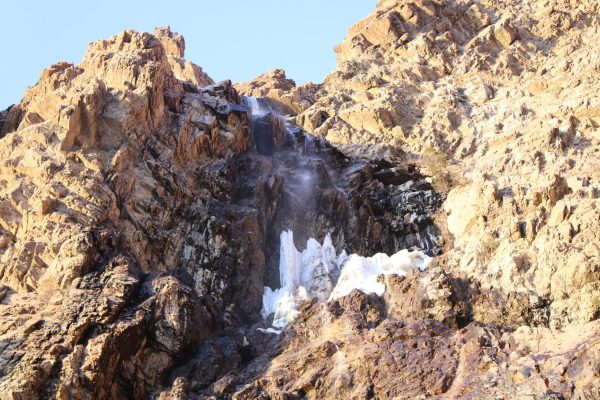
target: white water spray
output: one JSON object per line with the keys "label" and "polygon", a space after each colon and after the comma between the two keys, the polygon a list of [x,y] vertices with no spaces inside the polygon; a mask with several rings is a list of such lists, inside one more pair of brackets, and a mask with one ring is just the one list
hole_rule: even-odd
{"label": "white water spray", "polygon": [[267,111],[261,109],[258,99],[253,97],[244,97],[244,100],[249,109],[252,116],[258,116],[266,114]]}

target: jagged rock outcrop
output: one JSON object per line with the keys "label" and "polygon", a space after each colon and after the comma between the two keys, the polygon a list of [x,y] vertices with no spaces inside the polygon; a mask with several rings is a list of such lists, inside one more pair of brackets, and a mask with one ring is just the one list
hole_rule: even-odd
{"label": "jagged rock outcrop", "polygon": [[[283,351],[257,379],[234,395],[233,399],[279,398],[302,399],[343,398],[362,399],[385,398],[458,398],[471,399],[494,398],[500,394],[508,398],[564,398],[565,394],[574,398],[596,398],[600,387],[593,371],[598,365],[598,346],[581,351],[581,343],[593,344],[598,342],[598,324],[589,324],[559,332],[544,328],[522,327],[514,331],[472,323],[460,330],[455,330],[433,319],[406,316],[400,319],[385,314],[385,306],[379,297],[355,291],[339,301],[331,302],[324,308],[317,305],[310,306],[292,327]],[[413,295],[410,290],[399,296]]]}
{"label": "jagged rock outcrop", "polygon": [[[184,39],[166,29],[158,29],[154,35],[129,31],[90,45],[81,64],[58,63],[43,71],[39,82],[26,92],[21,103],[11,108],[3,128],[6,133],[0,147],[3,160],[0,166],[0,280],[5,286],[1,312],[3,316],[0,384],[4,398],[101,398],[146,397],[191,344],[215,335],[233,294],[211,297],[201,295],[190,272],[176,272],[187,254],[184,245],[194,221],[189,217],[205,208],[197,169],[212,159],[226,159],[251,148],[247,115],[230,83],[199,87],[212,82],[188,61],[182,62]],[[220,244],[207,236],[209,250],[218,254]],[[195,71],[194,76],[183,76],[174,63]],[[239,268],[252,267],[253,260],[239,258]]]}

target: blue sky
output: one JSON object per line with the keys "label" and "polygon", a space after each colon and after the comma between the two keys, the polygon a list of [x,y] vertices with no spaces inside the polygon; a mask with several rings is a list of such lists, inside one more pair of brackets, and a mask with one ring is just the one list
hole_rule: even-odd
{"label": "blue sky", "polygon": [[216,80],[231,79],[236,82],[249,80],[275,66],[286,69],[288,76],[300,84],[310,80],[320,82],[335,66],[334,46],[342,41],[351,25],[370,14],[374,10],[377,0],[227,0],[171,1],[60,0],[54,1],[22,0],[2,3],[2,22],[0,28],[3,45],[0,67],[0,110],[19,101],[25,89],[37,81],[42,68],[61,60],[79,63],[89,42],[109,37],[127,28],[150,32],[157,26],[170,25],[172,30],[183,34],[186,39],[186,57],[200,66]]}

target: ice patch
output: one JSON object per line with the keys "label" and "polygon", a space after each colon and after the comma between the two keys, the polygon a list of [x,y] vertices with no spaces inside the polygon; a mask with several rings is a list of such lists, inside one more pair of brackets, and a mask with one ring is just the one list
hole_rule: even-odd
{"label": "ice patch", "polygon": [[299,315],[298,306],[302,301],[317,298],[319,302],[337,299],[346,295],[356,288],[366,293],[373,292],[381,296],[385,290],[384,284],[377,281],[378,275],[396,274],[404,276],[410,269],[417,268],[424,271],[432,259],[420,251],[403,250],[391,256],[379,253],[371,257],[362,257],[355,254],[348,256],[345,251],[337,254],[330,235],[326,236],[322,244],[311,238],[303,252],[299,252],[294,244],[292,231],[283,231],[280,237],[280,263],[279,267],[281,288],[274,290],[265,286],[263,297],[263,307],[260,314],[265,318],[274,313],[273,327],[282,330]]}
{"label": "ice patch", "polygon": [[297,309],[300,302],[315,297],[322,301],[328,298],[333,288],[331,276],[339,267],[338,260],[345,260],[345,251],[338,256],[329,235],[327,235],[322,245],[312,238],[307,243],[307,247],[303,252],[299,252],[294,244],[292,231],[283,231],[280,236],[280,263],[279,267],[281,288],[273,291],[270,287],[265,287],[263,297],[263,307],[260,314],[265,318],[274,313],[273,327],[278,328],[284,328],[300,314]]}
{"label": "ice patch", "polygon": [[358,289],[366,293],[373,292],[381,296],[385,290],[385,285],[377,280],[379,275],[397,274],[403,276],[411,269],[418,268],[423,272],[430,263],[432,259],[420,251],[409,252],[408,250],[402,250],[391,256],[383,253],[379,253],[371,257],[366,258],[354,254],[349,257],[343,266],[340,276],[336,285],[329,298],[330,301],[348,295],[353,289]]}

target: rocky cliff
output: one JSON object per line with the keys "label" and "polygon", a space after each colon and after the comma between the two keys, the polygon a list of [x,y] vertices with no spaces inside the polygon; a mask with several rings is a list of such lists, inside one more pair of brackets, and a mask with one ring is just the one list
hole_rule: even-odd
{"label": "rocky cliff", "polygon": [[[277,69],[243,84],[215,83],[199,67],[184,59],[185,41],[166,27],[149,34],[129,31],[90,45],[80,65],[61,63],[50,66],[20,102],[0,115],[0,399],[232,398],[237,399],[452,398],[600,399],[600,198],[597,74],[598,2],[385,0],[379,3],[375,13],[351,28],[348,37],[337,47],[338,67],[323,83],[298,86]],[[279,233],[293,229],[299,249],[308,238],[330,236],[335,247],[364,255],[408,249],[425,250],[436,259],[427,270],[380,277],[386,288],[382,296],[356,291],[328,303],[304,302],[298,318],[280,335],[269,333],[260,313],[264,285],[276,288],[279,277]],[[256,117],[242,95],[256,97],[269,112]]]}
{"label": "rocky cliff", "polygon": [[444,240],[432,220],[443,199],[412,164],[348,157],[326,142],[291,126],[274,111],[255,118],[228,81],[216,85],[198,67],[183,59],[184,38],[163,28],[151,34],[126,31],[110,39],[91,44],[79,66],[59,62],[45,70],[20,103],[2,113],[0,246],[0,288],[2,320],[0,334],[0,382],[3,398],[50,398],[79,399],[156,397],[183,378],[190,382],[192,393],[207,395],[228,393],[231,385],[220,389],[219,380],[258,357],[270,355],[279,338],[255,329],[270,326],[260,315],[264,285],[276,287],[279,281],[279,233],[292,228],[299,242],[329,234],[338,247],[363,254],[417,247],[439,254]]}

